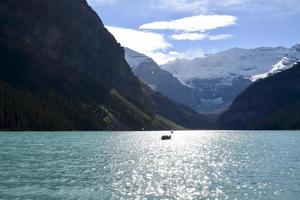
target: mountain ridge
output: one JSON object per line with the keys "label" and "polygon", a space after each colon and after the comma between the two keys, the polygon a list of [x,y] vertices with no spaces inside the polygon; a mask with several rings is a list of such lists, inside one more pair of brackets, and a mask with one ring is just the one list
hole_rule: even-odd
{"label": "mountain ridge", "polygon": [[159,92],[176,102],[186,105],[195,110],[197,110],[197,93],[194,89],[182,84],[181,82],[170,73],[160,68],[158,64],[152,59],[138,52],[132,50],[128,48],[125,48],[125,57],[129,65],[132,69],[135,75],[141,79],[149,86],[154,90]]}
{"label": "mountain ridge", "polygon": [[300,129],[300,124],[299,117],[300,111],[299,107],[300,99],[300,84],[299,80],[300,70],[300,63],[297,63],[291,68],[257,81],[251,85],[235,99],[229,110],[222,115],[219,120],[219,128],[224,129],[279,129]]}
{"label": "mountain ridge", "polygon": [[[199,92],[199,98],[198,112],[214,112],[218,110],[223,110],[229,107],[233,100],[254,81],[263,76],[261,75],[270,73],[274,65],[278,64],[285,56],[291,53],[293,48],[288,48],[279,46],[277,47],[258,47],[253,49],[235,48],[213,54],[208,55],[190,60],[183,59],[174,61],[162,66],[161,67],[171,73],[182,82],[191,87],[196,88]],[[260,75],[258,78],[254,79],[255,75]]]}
{"label": "mountain ridge", "polygon": [[[152,130],[178,128],[189,128],[186,122],[173,122],[169,119],[168,112],[160,113],[155,112],[159,106],[145,91],[140,81],[133,73],[124,58],[124,50],[111,34],[107,31],[98,15],[92,10],[85,0],[48,0],[44,1],[32,0],[23,1],[13,0],[1,0],[0,9],[0,57],[1,61],[0,74],[0,88],[2,104],[0,108],[0,130],[143,130]],[[192,114],[192,120],[198,121],[197,128],[205,127],[195,114],[178,104],[173,104],[172,108],[178,112],[179,117],[183,118]],[[157,92],[152,96],[160,96]],[[171,100],[165,99],[171,104]]]}

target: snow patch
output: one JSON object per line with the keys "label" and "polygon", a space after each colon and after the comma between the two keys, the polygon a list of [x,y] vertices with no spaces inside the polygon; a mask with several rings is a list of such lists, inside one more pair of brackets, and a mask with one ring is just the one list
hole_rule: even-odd
{"label": "snow patch", "polygon": [[207,104],[208,103],[217,105],[224,104],[223,98],[221,97],[213,99],[203,99],[202,97],[201,101],[202,103],[206,103]]}
{"label": "snow patch", "polygon": [[160,66],[164,69],[170,72],[177,78],[182,82],[188,84],[191,80],[196,79],[204,80],[211,79],[217,79],[222,80],[222,84],[231,84],[234,79],[239,76],[246,78],[250,78],[256,75],[265,73],[270,71],[276,63],[277,63],[291,50],[284,47],[268,48],[270,47],[262,47],[260,48],[250,49],[234,48],[227,51],[220,52],[215,54],[208,54],[204,57],[198,58],[191,60],[182,59],[178,59],[165,65]]}
{"label": "snow patch", "polygon": [[148,85],[152,90],[157,91],[158,91],[157,88],[157,86],[152,84],[148,84]]}
{"label": "snow patch", "polygon": [[125,52],[125,58],[130,67],[134,70],[137,70],[139,67],[141,63],[146,62],[151,62],[152,60],[152,59],[142,54],[132,50],[128,48],[124,48]]}
{"label": "snow patch", "polygon": [[250,78],[251,81],[255,81],[259,79],[262,79],[280,72],[284,70],[290,69],[292,67],[298,62],[300,61],[300,44],[297,44],[291,48],[287,55],[282,58],[279,62],[272,66],[271,70],[265,73],[255,75]]}

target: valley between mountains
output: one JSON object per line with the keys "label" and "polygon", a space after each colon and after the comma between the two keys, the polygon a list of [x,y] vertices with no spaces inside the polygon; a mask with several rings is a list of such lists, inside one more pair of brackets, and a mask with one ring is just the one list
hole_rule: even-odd
{"label": "valley between mountains", "polygon": [[183,129],[300,129],[300,121],[299,76],[300,44],[289,47],[260,47],[252,49],[234,48],[213,54],[209,54],[192,60],[178,59],[163,65],[158,65],[153,59],[119,44],[114,37],[105,27],[102,21],[85,0],[61,0],[45,1],[29,0],[25,1],[11,0],[2,0],[0,6],[0,130],[33,130],[37,131],[52,130],[156,130]]}

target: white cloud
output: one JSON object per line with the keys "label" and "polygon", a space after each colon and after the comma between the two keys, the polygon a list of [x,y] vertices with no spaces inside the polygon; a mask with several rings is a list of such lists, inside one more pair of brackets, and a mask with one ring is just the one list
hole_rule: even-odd
{"label": "white cloud", "polygon": [[136,30],[125,28],[106,26],[107,29],[113,34],[116,39],[122,46],[127,47],[136,51],[144,54],[152,58],[157,62],[160,64],[166,62],[167,58],[168,54],[161,52],[163,51],[171,47],[172,47],[172,45],[166,41],[164,35],[156,33],[144,31]]}
{"label": "white cloud", "polygon": [[142,0],[144,1],[138,0],[86,0],[91,4],[95,5],[97,4],[106,5],[110,5],[114,4],[122,7],[122,6],[126,5],[126,8],[130,8],[133,10],[139,8],[143,8],[143,11],[147,11],[152,14],[156,10],[161,10],[165,11],[169,13],[182,13],[205,14],[211,14],[228,12],[232,11],[255,12],[261,12],[266,13],[270,15],[278,15],[295,14],[300,12],[300,0]]}
{"label": "white cloud", "polygon": [[111,5],[115,4],[117,0],[87,0],[87,1],[90,5],[94,5],[98,4],[102,5],[106,4],[104,5]]}
{"label": "white cloud", "polygon": [[196,58],[203,57],[205,56],[202,49],[200,48],[191,48],[193,49],[189,49],[185,51],[180,54],[179,58],[192,59]]}
{"label": "white cloud", "polygon": [[154,0],[154,4],[153,5],[161,9],[164,9],[172,11],[181,12],[186,12],[201,13],[205,13],[207,12],[206,5],[206,0]]}
{"label": "white cloud", "polygon": [[233,16],[227,15],[200,15],[196,16],[188,17],[170,21],[160,21],[144,24],[139,27],[140,29],[155,30],[166,30],[185,31],[189,32],[198,31],[204,32],[206,31],[215,29],[228,26],[235,25],[237,21],[237,18]]}
{"label": "white cloud", "polygon": [[[203,53],[202,49],[192,49],[181,52],[174,51],[168,50],[173,46],[165,39],[164,35],[156,33],[145,31],[117,27],[109,26],[105,27],[113,34],[116,39],[122,46],[127,47],[136,51],[144,54],[150,57],[155,60],[159,64],[165,64],[178,58],[185,58],[190,59],[203,56]],[[203,39],[214,40],[220,40],[225,39],[234,36],[230,34],[216,35],[212,35],[197,33],[184,33],[180,34],[174,34],[170,37],[176,40],[199,40]]]}
{"label": "white cloud", "polygon": [[171,37],[172,39],[181,41],[182,40],[188,40],[193,41],[206,39],[207,38],[207,34],[193,33],[182,33],[180,34],[175,34],[171,35]]}
{"label": "white cloud", "polygon": [[205,56],[202,49],[200,48],[190,48],[192,49],[188,49],[182,52],[171,51],[167,53],[166,54],[162,53],[159,55],[163,61],[160,65],[167,64],[169,62],[171,62],[177,59],[186,59],[190,60],[196,58],[203,57]]}
{"label": "white cloud", "polygon": [[212,35],[208,36],[208,39],[211,40],[223,40],[228,39],[234,36],[235,35],[229,34],[221,34],[217,35]]}
{"label": "white cloud", "polygon": [[183,40],[198,41],[206,39],[211,40],[223,40],[228,39],[234,36],[235,35],[230,34],[226,34],[212,35],[200,33],[182,33],[178,34],[175,34],[171,35],[171,38],[175,40],[181,41]]}
{"label": "white cloud", "polygon": [[183,56],[178,52],[174,51],[162,52],[156,51],[158,52],[151,52],[147,54],[146,55],[150,57],[154,60],[155,60],[156,63],[160,65],[168,63],[168,62],[176,60],[177,58],[181,58]]}
{"label": "white cloud", "polygon": [[232,11],[261,12],[278,15],[287,14],[295,14],[300,12],[300,1],[298,0],[238,0],[148,0],[151,4],[157,8],[175,12],[179,12],[199,14],[209,14],[227,11]]}
{"label": "white cloud", "polygon": [[226,9],[228,9],[228,10],[243,6],[243,5],[252,0],[147,0],[152,2],[153,7],[155,6],[156,8],[163,9],[170,11],[180,12],[200,14],[209,14]]}
{"label": "white cloud", "polygon": [[168,64],[166,63],[171,62],[177,59],[192,59],[196,58],[203,57],[205,56],[202,49],[200,48],[192,48],[181,52],[173,51],[165,52],[167,53],[161,52],[156,52],[152,54],[149,54],[149,57],[153,58],[159,65]]}

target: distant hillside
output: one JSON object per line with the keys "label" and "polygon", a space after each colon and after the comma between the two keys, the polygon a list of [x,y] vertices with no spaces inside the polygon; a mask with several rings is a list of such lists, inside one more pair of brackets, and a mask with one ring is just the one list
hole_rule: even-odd
{"label": "distant hillside", "polygon": [[249,87],[240,95],[237,98],[233,103],[229,110],[222,115],[219,120],[219,125],[221,129],[300,129],[300,62],[291,68],[256,82]]}
{"label": "distant hillside", "polygon": [[144,91],[151,100],[156,108],[155,112],[162,116],[168,116],[168,119],[178,124],[181,124],[192,129],[208,129],[213,127],[213,126],[208,120],[205,116],[198,113],[185,105],[174,102],[169,99],[161,94],[154,91],[149,88],[148,86],[144,85],[143,87]]}
{"label": "distant hillside", "polygon": [[[14,0],[1,0],[0,7],[0,88],[0,130],[140,130],[144,128],[148,130],[179,128],[203,128],[207,126],[205,121],[192,111],[167,99],[165,101],[172,105],[172,111],[177,111],[177,119],[186,119],[175,121],[170,120],[175,117],[168,112],[157,112],[161,105],[152,99],[161,95],[151,91],[145,92],[144,87],[134,75],[125,60],[123,48],[118,44],[114,38],[104,27],[99,17],[88,5],[85,0],[28,0],[24,1]],[[189,126],[190,122],[194,126]]]}
{"label": "distant hillside", "polygon": [[154,90],[159,92],[166,96],[174,101],[178,102],[185,105],[197,110],[197,105],[199,104],[197,94],[199,93],[194,89],[183,84],[174,77],[169,71],[163,70],[150,58],[142,54],[132,50],[128,48],[125,48],[125,57],[129,65],[132,69],[135,74]]}
{"label": "distant hillside", "polygon": [[263,76],[275,68],[273,66],[283,59],[287,54],[294,54],[294,50],[296,50],[297,44],[295,48],[275,47],[277,48],[263,47],[252,49],[233,48],[226,51],[213,54],[209,54],[192,60],[179,59],[161,66],[161,68],[170,72],[175,77],[183,83],[193,88],[196,88],[199,93],[197,101],[198,105],[197,107],[199,112],[214,112],[228,108],[236,97],[253,82],[253,76],[260,75],[258,78]]}

